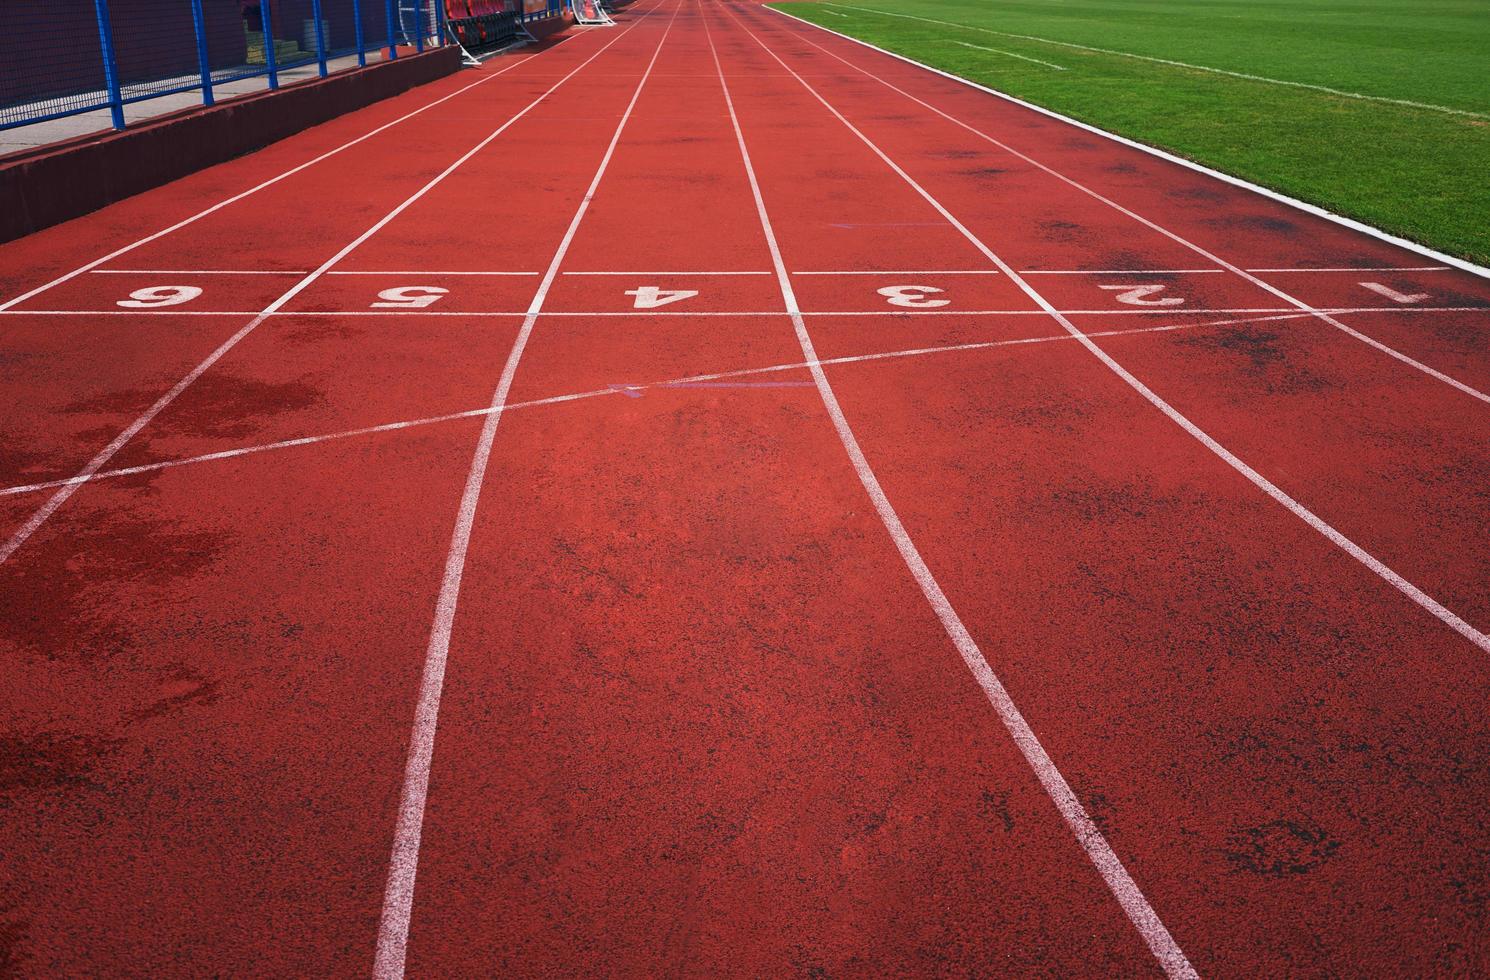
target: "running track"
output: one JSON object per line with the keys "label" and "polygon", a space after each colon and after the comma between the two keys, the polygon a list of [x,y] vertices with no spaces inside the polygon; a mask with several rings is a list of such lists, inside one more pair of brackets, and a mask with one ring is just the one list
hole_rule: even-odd
{"label": "running track", "polygon": [[254,154],[0,249],[4,713],[0,749],[0,973],[136,975],[877,974],[1461,974],[1490,970],[1490,753],[1485,706],[1490,693],[1490,284],[750,5],[638,0],[615,30],[586,30],[346,116]]}

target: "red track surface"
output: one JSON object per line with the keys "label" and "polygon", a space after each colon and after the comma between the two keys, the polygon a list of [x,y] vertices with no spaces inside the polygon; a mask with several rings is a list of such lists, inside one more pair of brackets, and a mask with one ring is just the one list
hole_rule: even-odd
{"label": "red track surface", "polygon": [[[0,464],[5,696],[0,764],[0,971],[27,974],[367,974],[579,973],[1446,973],[1490,971],[1489,745],[1490,567],[1490,284],[753,7],[649,0],[600,30],[419,89],[236,161],[0,249],[0,376],[10,403]],[[136,289],[200,287],[191,301],[151,310],[119,307]],[[415,310],[373,307],[382,291],[411,285],[448,290]],[[645,310],[650,287],[698,294]]]}

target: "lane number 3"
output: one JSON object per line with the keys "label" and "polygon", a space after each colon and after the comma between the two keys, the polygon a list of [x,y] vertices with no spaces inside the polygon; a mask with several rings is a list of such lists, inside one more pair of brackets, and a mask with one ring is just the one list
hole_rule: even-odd
{"label": "lane number 3", "polygon": [[886,297],[890,305],[908,308],[930,308],[943,307],[950,304],[950,300],[929,298],[930,294],[943,293],[942,289],[936,287],[920,285],[899,285],[883,287],[877,290],[878,294]]}

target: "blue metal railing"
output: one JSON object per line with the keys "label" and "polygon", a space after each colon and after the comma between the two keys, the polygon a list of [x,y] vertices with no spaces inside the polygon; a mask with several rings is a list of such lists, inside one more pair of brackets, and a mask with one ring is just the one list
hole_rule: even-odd
{"label": "blue metal railing", "polygon": [[112,113],[112,122],[115,129],[124,129],[123,102],[113,42],[113,36],[109,10],[106,0],[95,0],[95,9],[108,102]]}
{"label": "blue metal railing", "polygon": [[[201,104],[209,106],[227,96],[329,74],[338,59],[348,59],[343,67],[364,66],[378,57],[387,60],[449,42],[447,0],[188,0],[164,5],[152,0],[92,0],[90,10],[86,0],[0,0],[0,130],[106,109],[116,130],[126,127],[125,107],[140,102],[199,91]],[[262,78],[253,86],[233,84]]]}

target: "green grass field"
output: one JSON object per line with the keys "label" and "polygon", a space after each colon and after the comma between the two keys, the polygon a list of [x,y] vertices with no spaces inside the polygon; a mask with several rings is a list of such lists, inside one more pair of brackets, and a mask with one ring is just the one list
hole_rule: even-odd
{"label": "green grass field", "polygon": [[[1041,105],[1483,265],[1490,264],[1490,0],[928,0],[836,0],[832,2],[771,4],[778,9]],[[1223,71],[1259,76],[1261,80],[1238,78]],[[1184,62],[1187,67],[1147,59]]]}

